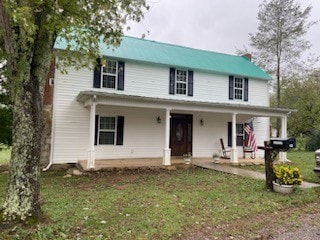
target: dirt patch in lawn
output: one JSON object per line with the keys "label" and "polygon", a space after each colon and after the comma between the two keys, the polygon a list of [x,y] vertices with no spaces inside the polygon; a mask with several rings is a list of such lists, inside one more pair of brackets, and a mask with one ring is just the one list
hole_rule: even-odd
{"label": "dirt patch in lawn", "polygon": [[277,212],[273,212],[258,214],[234,220],[230,222],[214,226],[205,226],[196,229],[190,228],[186,229],[183,239],[190,240],[207,239],[205,240],[216,239],[222,240],[233,239],[246,240],[250,239],[255,240],[262,239],[260,240],[291,239],[289,240],[298,239],[320,239],[320,202],[316,203],[313,203],[297,209],[293,208],[282,210]]}
{"label": "dirt patch in lawn", "polygon": [[153,169],[144,169],[140,170],[118,170],[108,171],[90,172],[85,174],[91,178],[89,182],[81,183],[77,187],[81,189],[92,189],[98,187],[111,187],[120,190],[126,189],[139,180],[143,176],[144,176],[148,173],[156,174],[161,175],[166,175],[166,170],[161,169],[157,170]]}

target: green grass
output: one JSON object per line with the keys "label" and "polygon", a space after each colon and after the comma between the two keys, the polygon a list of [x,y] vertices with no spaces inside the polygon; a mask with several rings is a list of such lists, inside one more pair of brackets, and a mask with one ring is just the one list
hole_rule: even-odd
{"label": "green grass", "polygon": [[300,168],[303,179],[310,182],[320,183],[320,178],[316,176],[312,169],[314,169],[316,165],[315,160],[315,154],[314,152],[306,151],[289,151],[288,154],[287,158],[291,160],[293,164]]}
{"label": "green grass", "polygon": [[9,163],[10,158],[11,154],[11,148],[5,148],[1,150],[0,151],[0,164],[5,164]]}
{"label": "green grass", "polygon": [[[253,215],[280,211],[292,207],[301,207],[318,200],[318,189],[299,189],[289,196],[277,194],[266,190],[264,181],[256,180],[204,169],[188,169],[184,170],[168,171],[163,170],[153,171],[133,171],[94,173],[87,176],[64,178],[65,172],[61,171],[50,171],[42,174],[41,189],[42,208],[48,219],[46,223],[31,227],[18,227],[13,231],[5,230],[0,233],[0,239],[179,239],[185,238],[186,230],[192,229],[196,231],[241,219],[250,219]],[[7,175],[0,173],[0,199],[4,198]]]}
{"label": "green grass", "polygon": [[[315,160],[315,154],[314,152],[306,151],[289,151],[287,154],[287,158],[292,161],[292,165],[299,167],[300,170],[303,177],[304,181],[318,183],[320,183],[320,178],[314,174],[316,173],[312,172],[316,165]],[[259,172],[265,172],[265,167],[263,166],[246,166],[241,168],[243,168]]]}

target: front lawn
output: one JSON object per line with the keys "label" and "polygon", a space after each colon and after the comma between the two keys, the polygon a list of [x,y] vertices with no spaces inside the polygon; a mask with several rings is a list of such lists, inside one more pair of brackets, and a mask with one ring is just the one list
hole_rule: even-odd
{"label": "front lawn", "polygon": [[306,151],[289,151],[287,157],[288,159],[292,161],[293,164],[300,168],[301,172],[302,175],[304,180],[310,182],[320,183],[320,178],[316,176],[312,169],[314,169],[316,165],[315,160],[315,154],[314,152]]}
{"label": "front lawn", "polygon": [[[0,231],[0,239],[154,239],[185,239],[193,233],[207,232],[212,238],[246,233],[254,234],[254,229],[264,228],[266,221],[278,222],[288,221],[307,209],[305,205],[318,201],[319,189],[297,189],[293,194],[288,196],[275,193],[266,190],[264,181],[227,174],[210,170],[196,168],[192,169],[169,171],[165,170],[121,171],[93,173],[85,176],[65,178],[66,171],[49,171],[42,174],[42,185],[41,194],[43,211],[47,219],[45,223],[30,227],[17,227],[13,229]],[[5,190],[7,173],[0,173],[0,199],[3,200]],[[240,223],[232,230],[231,225],[227,232],[222,226],[238,222]],[[277,213],[277,218],[267,216]],[[287,214],[280,213],[291,209]],[[249,225],[244,228],[244,223]]]}

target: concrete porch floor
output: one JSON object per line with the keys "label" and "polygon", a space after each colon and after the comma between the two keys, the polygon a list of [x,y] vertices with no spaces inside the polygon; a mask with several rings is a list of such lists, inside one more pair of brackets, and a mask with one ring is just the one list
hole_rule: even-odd
{"label": "concrete porch floor", "polygon": [[[126,169],[149,168],[163,168],[188,167],[184,162],[183,158],[177,157],[173,157],[171,161],[171,166],[162,166],[162,158],[151,158],[129,159],[120,159],[98,160],[95,161],[95,168],[91,170],[96,171],[102,170],[119,169]],[[239,162],[235,164],[231,163],[230,159],[226,159],[214,160],[211,158],[193,158],[191,164],[188,166],[197,165],[203,163],[211,163],[236,166],[238,165],[242,166],[249,165],[260,165],[264,164],[264,158],[257,158],[253,159],[249,158],[244,159],[239,157]],[[77,163],[80,170],[87,171],[91,171],[87,167],[87,160],[81,160]]]}

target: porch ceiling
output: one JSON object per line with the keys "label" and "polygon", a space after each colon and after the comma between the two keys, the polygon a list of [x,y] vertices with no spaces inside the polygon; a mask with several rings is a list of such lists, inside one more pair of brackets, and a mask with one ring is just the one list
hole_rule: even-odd
{"label": "porch ceiling", "polygon": [[85,107],[90,106],[93,101],[95,101],[97,105],[108,105],[128,107],[157,108],[155,109],[166,109],[181,111],[211,112],[224,113],[232,113],[256,116],[273,117],[279,117],[298,111],[293,109],[275,108],[260,106],[240,104],[233,104],[214,102],[193,101],[189,100],[173,99],[168,99],[152,97],[135,96],[115,93],[102,92],[96,91],[81,91],[77,97],[77,101],[84,104]]}

